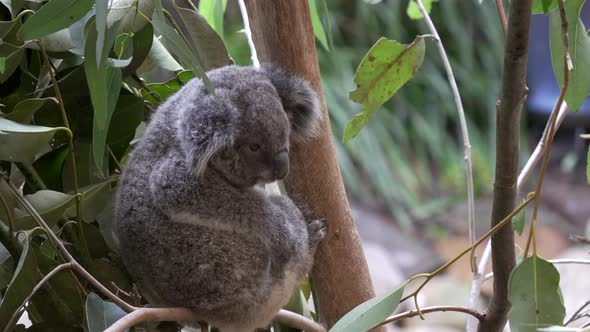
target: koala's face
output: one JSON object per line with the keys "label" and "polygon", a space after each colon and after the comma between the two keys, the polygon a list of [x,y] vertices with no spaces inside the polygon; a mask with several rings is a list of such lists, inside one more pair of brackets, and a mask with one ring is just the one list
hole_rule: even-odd
{"label": "koala's face", "polygon": [[285,178],[289,169],[289,147],[290,123],[276,90],[270,84],[258,84],[241,93],[238,106],[240,114],[237,122],[238,126],[237,135],[232,146],[225,147],[213,163],[214,167],[219,171],[233,184],[240,187],[246,187],[268,183]]}

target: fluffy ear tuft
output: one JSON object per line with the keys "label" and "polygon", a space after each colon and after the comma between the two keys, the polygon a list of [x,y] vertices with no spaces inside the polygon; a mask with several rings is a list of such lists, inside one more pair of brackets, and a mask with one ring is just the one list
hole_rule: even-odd
{"label": "fluffy ear tuft", "polygon": [[204,173],[211,158],[226,147],[234,144],[236,133],[236,117],[230,108],[219,100],[226,91],[219,89],[216,92],[219,99],[216,100],[214,96],[209,95],[202,98],[198,106],[190,105],[184,110],[178,120],[177,126],[181,147],[190,166],[193,172],[196,176],[200,176]]}
{"label": "fluffy ear tuft", "polygon": [[291,124],[291,140],[295,142],[301,142],[313,138],[319,134],[322,121],[322,113],[320,109],[317,93],[312,89],[308,82],[298,77],[292,75],[277,66],[266,64],[260,68],[269,78],[279,95],[284,108]]}

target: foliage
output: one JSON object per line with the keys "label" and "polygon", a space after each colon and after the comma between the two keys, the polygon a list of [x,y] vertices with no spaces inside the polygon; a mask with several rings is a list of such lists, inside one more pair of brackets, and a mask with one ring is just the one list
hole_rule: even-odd
{"label": "foliage", "polygon": [[559,288],[559,272],[550,262],[534,255],[526,259],[515,267],[511,275],[509,286],[509,295],[512,306],[509,317],[511,331],[518,332],[535,332],[540,327],[544,327],[554,325],[562,325],[565,314],[565,309]]}
{"label": "foliage", "polygon": [[[410,43],[416,36],[425,32],[422,21],[410,20],[405,14],[409,1],[391,0],[372,5],[358,1],[344,6],[329,1],[330,25],[335,47],[334,53],[318,48],[324,90],[334,133],[339,162],[347,190],[352,200],[374,209],[390,213],[403,228],[411,230],[413,221],[431,222],[434,216],[463,198],[466,188],[462,145],[459,141],[456,113],[451,93],[441,61],[436,52],[429,52],[430,41],[426,40],[426,51],[422,65],[412,80],[402,88],[374,114],[364,130],[346,144],[341,141],[346,125],[362,108],[349,99],[349,91],[356,89],[353,81],[355,72],[364,55],[382,35],[402,43]],[[450,58],[463,100],[472,144],[475,186],[477,194],[488,192],[493,176],[495,105],[500,80],[503,38],[496,16],[494,1],[484,1],[480,6],[474,1],[447,0],[434,3],[432,16]]]}
{"label": "foliage", "polygon": [[[107,1],[53,0],[43,3],[4,0],[0,6],[0,76],[1,88],[0,147],[1,172],[22,187],[26,198],[83,267],[114,292],[119,288],[133,294],[132,284],[116,253],[117,243],[112,234],[114,194],[117,180],[128,154],[141,136],[143,125],[154,107],[197,74],[205,80],[204,71],[231,63],[231,59],[219,35],[198,12],[173,2],[170,13],[156,0],[115,0],[109,9]],[[11,319],[38,282],[62,262],[62,258],[45,232],[21,205],[17,204],[11,191],[1,186],[0,225],[0,326],[11,332],[16,322]],[[37,291],[24,308],[33,324],[26,330],[101,331],[125,313],[114,304],[100,298],[88,282],[71,271],[64,270],[57,273]],[[178,84],[162,83],[158,76],[178,77]],[[129,302],[138,298],[122,296]]]}

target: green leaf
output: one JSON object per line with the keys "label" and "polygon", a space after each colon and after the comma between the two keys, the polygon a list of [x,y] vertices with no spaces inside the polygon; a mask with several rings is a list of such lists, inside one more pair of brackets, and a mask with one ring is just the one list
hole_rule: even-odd
{"label": "green leaf", "polygon": [[152,38],[152,45],[150,50],[145,61],[141,63],[140,67],[138,69],[138,74],[152,71],[156,67],[160,67],[169,71],[173,71],[174,72],[179,71],[184,69],[174,58],[161,42],[155,34]]}
{"label": "green leaf", "polygon": [[6,66],[6,57],[2,57],[4,56],[0,57],[0,74],[3,74],[5,70]]}
{"label": "green leaf", "polygon": [[94,2],[93,0],[51,0],[43,6],[23,24],[22,28],[18,31],[18,37],[23,40],[27,40],[38,39],[52,33],[68,27],[80,19],[91,9]]}
{"label": "green leaf", "polygon": [[123,310],[116,305],[110,302],[104,301],[95,293],[90,293],[87,298],[86,303],[86,316],[88,327],[88,332],[101,332],[105,330],[115,322],[126,314]]}
{"label": "green leaf", "polygon": [[[75,204],[76,196],[70,195],[55,191],[47,190],[42,190],[30,195],[26,195],[25,197],[46,222],[51,227],[57,223],[64,215],[69,206]],[[33,217],[25,210],[15,209],[15,228],[18,230],[24,230],[31,229],[37,226],[37,224]]]}
{"label": "green leaf", "polygon": [[47,153],[34,162],[33,166],[37,173],[41,178],[47,189],[58,191],[63,191],[62,180],[62,172],[66,158],[69,154],[70,150],[68,145],[63,145],[60,147]]}
{"label": "green leaf", "polygon": [[43,231],[37,227],[34,231],[27,232],[23,244],[23,249],[13,276],[11,281],[0,303],[0,325],[8,330],[12,330],[14,326],[8,326],[8,322],[13,314],[29,295],[41,277],[36,268],[36,258],[31,243],[31,238],[37,233]]}
{"label": "green leaf", "polygon": [[14,72],[18,67],[21,62],[24,53],[23,42],[16,37],[17,32],[21,25],[21,20],[24,15],[31,11],[22,11],[13,21],[0,21],[0,47],[0,57],[4,58],[4,68],[0,73],[0,83],[4,83]]}
{"label": "green leaf", "polygon": [[516,266],[511,275],[509,283],[509,299],[512,304],[512,307],[509,313],[509,319],[511,331],[516,332],[536,332],[538,328],[554,325],[563,325],[563,320],[565,316],[565,310],[559,287],[559,272],[552,264],[545,260],[536,256],[532,256],[524,260],[523,262]]}
{"label": "green leaf", "polygon": [[512,220],[512,224],[513,230],[517,232],[521,236],[524,230],[525,222],[526,218],[525,209],[523,209],[518,213],[516,214]]}
{"label": "green leaf", "polygon": [[201,0],[199,2],[198,9],[199,13],[203,16],[215,31],[222,37],[224,36],[224,31],[223,18],[226,8],[227,4],[227,0]]}
{"label": "green leaf", "polygon": [[0,0],[1,3],[10,11],[12,19],[13,18],[14,18],[24,6],[24,0]]}
{"label": "green leaf", "polygon": [[[329,51],[330,50],[328,42],[328,38],[326,33],[322,25],[318,11],[316,0],[309,0],[309,4],[312,23],[313,28],[315,36],[320,42],[325,49]],[[321,1],[323,0],[318,0]]]}
{"label": "green leaf", "polygon": [[0,291],[6,288],[10,282],[12,280],[15,268],[15,263],[14,259],[4,245],[0,243]]}
{"label": "green leaf", "polygon": [[206,19],[197,12],[193,10],[187,9],[180,7],[176,4],[176,0],[172,0],[178,13],[189,33],[190,37],[190,41],[192,48],[199,57],[199,61],[205,71],[228,65],[232,63],[227,50],[222,40],[215,30],[208,24]]}
{"label": "green leaf", "polygon": [[[565,98],[569,108],[574,112],[578,110],[590,92],[590,76],[586,72],[590,65],[590,38],[587,34],[584,25],[579,17],[581,9],[585,0],[569,0],[565,2],[565,9],[568,22],[569,51],[573,65],[573,69],[569,72],[569,80]],[[561,23],[559,11],[555,11],[550,14],[550,43],[552,62],[555,75],[560,86],[563,86],[563,61],[564,57],[561,30]]]}
{"label": "green leaf", "polygon": [[153,27],[151,23],[147,23],[141,30],[134,34],[132,41],[133,49],[132,59],[130,64],[123,69],[123,76],[127,76],[135,72],[142,64],[146,59],[152,47],[153,37]]}
{"label": "green leaf", "polygon": [[212,93],[214,93],[214,89],[211,83],[207,77],[203,68],[199,60],[199,54],[186,43],[185,41],[177,31],[165,23],[166,21],[161,3],[157,1],[152,23],[157,34],[162,36],[161,40],[164,46],[180,60],[180,62],[184,68],[192,70],[198,77],[202,79],[207,89]]}
{"label": "green leaf", "polygon": [[[110,121],[118,99],[122,84],[122,72],[120,68],[116,68],[108,65],[107,59],[109,51],[113,45],[118,24],[114,23],[111,27],[107,29],[106,39],[100,52],[95,49],[97,43],[86,43],[85,48],[85,57],[84,67],[93,107],[94,111],[93,130],[93,153],[98,169],[102,171],[103,167],[106,142]],[[87,40],[95,40],[98,36],[95,26],[96,22],[90,22],[90,26],[88,30]],[[102,58],[95,58],[98,53]]]}
{"label": "green leaf", "polygon": [[350,332],[367,331],[381,322],[394,312],[399,303],[404,290],[404,286],[401,286],[393,291],[374,298],[361,304],[352,310],[339,320],[330,330],[330,332]]}
{"label": "green leaf", "polygon": [[532,10],[533,14],[546,14],[558,8],[558,5],[557,0],[533,0],[533,6]]}
{"label": "green leaf", "polygon": [[[65,269],[52,276],[48,283],[49,287],[46,288],[47,292],[39,292],[31,299],[36,307],[45,306],[44,311],[48,313],[52,313],[56,316],[49,319],[54,323],[65,323],[72,325],[83,320],[83,297],[78,286],[78,282],[71,271]],[[59,263],[49,256],[43,253],[39,246],[33,245],[38,268],[41,273],[45,275],[52,271]]]}
{"label": "green leaf", "polygon": [[401,44],[395,41],[384,38],[379,39],[364,57],[355,74],[354,81],[358,87],[350,93],[350,98],[354,101],[363,105],[363,112],[357,115],[346,125],[344,133],[344,143],[356,136],[368,121],[370,117],[378,108],[395,94],[399,88],[412,78],[420,67],[424,58],[425,47],[423,37],[419,36],[410,44]]}
{"label": "green leaf", "polygon": [[28,162],[34,160],[37,155],[44,150],[48,150],[50,141],[56,132],[62,130],[69,131],[64,127],[49,127],[29,125],[20,124],[0,117],[0,160],[5,160],[15,162]]}
{"label": "green leaf", "polygon": [[38,110],[44,105],[46,101],[54,101],[57,105],[57,100],[51,96],[46,98],[33,98],[24,100],[15,105],[13,109],[10,113],[5,116],[5,119],[21,123],[30,123],[32,117],[35,113]]}
{"label": "green leaf", "polygon": [[[410,18],[415,20],[424,18],[418,6],[414,0],[410,0],[407,9],[407,14]],[[422,3],[428,14],[429,13],[431,12],[432,3],[437,1],[439,0],[422,0]]]}

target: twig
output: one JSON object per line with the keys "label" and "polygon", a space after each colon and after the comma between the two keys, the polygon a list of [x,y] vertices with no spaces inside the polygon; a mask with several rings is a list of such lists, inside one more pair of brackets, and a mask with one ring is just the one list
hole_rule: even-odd
{"label": "twig", "polygon": [[54,90],[64,125],[69,130],[68,137],[68,144],[70,151],[69,155],[72,168],[72,176],[74,189],[74,193],[77,195],[76,200],[76,206],[77,226],[82,248],[81,247],[82,258],[89,263],[90,257],[88,246],[84,234],[82,222],[82,208],[79,193],[79,187],[77,175],[77,170],[74,146],[73,141],[73,136],[64,106],[63,100],[55,75],[54,70],[48,56],[44,45],[42,41],[39,41],[39,45],[44,61],[48,67],[48,71]]}
{"label": "twig", "polygon": [[13,211],[8,205],[2,194],[0,192],[0,200],[5,211],[6,211],[8,226],[8,234],[9,238],[14,238],[14,234],[13,233],[15,225],[15,223],[12,215]]}
{"label": "twig", "polygon": [[[447,75],[457,109],[461,129],[464,148],[464,157],[466,165],[466,173],[468,204],[468,222],[469,244],[473,244],[476,241],[475,228],[474,187],[472,166],[471,149],[467,124],[459,90],[447,55],[439,35],[428,13],[420,0],[414,0],[418,6],[432,35],[433,35],[439,54],[443,62]],[[475,259],[471,262],[474,273],[476,264]]]}
{"label": "twig", "polygon": [[6,326],[3,330],[3,332],[9,332],[10,328],[22,313],[21,308],[24,308],[26,304],[30,301],[37,291],[42,288],[44,284],[48,282],[53,276],[63,270],[68,269],[73,267],[74,263],[68,262],[69,263],[64,263],[57,266],[42,278],[37,285],[36,284],[31,292],[13,314],[8,322]]}
{"label": "twig", "polygon": [[511,218],[527,206],[534,198],[534,193],[530,193],[525,200],[520,205],[488,231],[472,245],[469,246],[456,256],[431,273],[426,273],[418,274],[409,279],[406,284],[416,279],[421,278],[425,279],[412,293],[401,299],[400,303],[412,297],[413,297],[415,301],[417,310],[420,315],[421,310],[417,304],[417,296],[419,292],[432,278],[465,255],[467,253],[472,251],[487,238],[495,233],[509,222],[511,221]]}
{"label": "twig", "polygon": [[457,306],[433,306],[417,310],[413,310],[390,316],[385,320],[378,325],[379,326],[387,324],[398,321],[405,318],[409,318],[417,316],[420,316],[420,312],[424,314],[436,312],[460,312],[465,313],[481,321],[485,318],[485,315],[473,309],[465,307]]}
{"label": "twig", "polygon": [[502,29],[504,33],[505,38],[507,34],[508,25],[504,7],[503,2],[502,0],[496,0],[496,5],[501,22]]}
{"label": "twig", "polygon": [[68,251],[60,240],[34,208],[29,201],[24,198],[16,186],[12,183],[4,175],[3,178],[9,186],[13,192],[20,204],[24,206],[27,211],[46,231],[49,239],[64,257],[64,259],[72,264],[72,268],[80,274],[94,286],[95,288],[115,302],[121,308],[128,312],[134,311],[137,307],[132,306],[121,299],[98,281],[79,264]]}
{"label": "twig", "polygon": [[[194,312],[186,308],[136,308],[138,309],[120,319],[103,332],[122,332],[140,323],[148,321],[189,321],[194,322],[203,321]],[[278,314],[275,316],[275,320],[287,326],[308,332],[326,332],[325,328],[317,323],[298,314],[284,310],[280,310]]]}
{"label": "twig", "polygon": [[557,0],[560,14],[562,35],[563,51],[563,84],[561,88],[559,97],[551,114],[550,125],[545,144],[543,159],[535,191],[536,197],[533,209],[533,213],[530,231],[524,253],[524,257],[527,257],[531,241],[532,245],[533,255],[536,255],[537,251],[536,244],[536,230],[538,210],[540,202],[541,192],[545,173],[551,151],[551,146],[553,141],[558,110],[562,107],[569,82],[569,72],[571,62],[569,52],[569,39],[567,30],[568,26],[567,17],[565,11],[563,0]]}
{"label": "twig", "polygon": [[[476,309],[476,302],[480,294],[481,286],[484,280],[485,269],[491,256],[491,241],[488,241],[486,245],[480,261],[474,274],[473,280],[470,292],[470,296],[468,306],[469,308]],[[473,317],[468,317],[466,325],[466,331],[471,332],[476,331],[478,323]]]}
{"label": "twig", "polygon": [[244,25],[244,32],[246,35],[250,49],[251,53],[251,57],[253,65],[256,69],[260,67],[260,63],[257,54],[250,27],[248,15],[244,0],[238,0],[239,7]]}
{"label": "twig", "polygon": [[566,320],[565,321],[564,326],[566,326],[579,318],[578,316],[586,307],[590,305],[590,301],[587,301],[574,312],[571,317]]}
{"label": "twig", "polygon": [[[578,259],[552,259],[554,260],[549,260],[547,261],[553,264],[573,264],[590,265],[590,260]],[[484,280],[485,281],[489,279],[493,278],[493,272],[485,275]]]}

